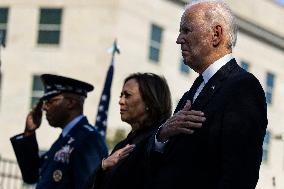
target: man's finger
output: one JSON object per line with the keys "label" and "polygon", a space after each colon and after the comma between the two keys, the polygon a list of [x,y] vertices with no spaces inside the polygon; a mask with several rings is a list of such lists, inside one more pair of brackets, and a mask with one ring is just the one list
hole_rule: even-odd
{"label": "man's finger", "polygon": [[202,123],[198,122],[186,121],[180,121],[182,122],[177,122],[176,127],[179,128],[200,128],[202,127]]}
{"label": "man's finger", "polygon": [[194,130],[186,128],[179,128],[178,130],[178,134],[193,134],[194,132]]}
{"label": "man's finger", "polygon": [[184,127],[191,128],[201,128],[202,127],[202,123],[188,122],[187,121],[184,125],[186,126]]}
{"label": "man's finger", "polygon": [[188,111],[189,110],[191,109],[191,101],[189,99],[183,109],[184,110]]}
{"label": "man's finger", "polygon": [[203,116],[197,115],[181,115],[177,117],[176,116],[176,120],[170,124],[174,124],[172,125],[182,122],[186,122],[190,121],[195,122],[205,122],[206,120],[207,119]]}
{"label": "man's finger", "polygon": [[182,115],[191,115],[204,116],[204,113],[201,111],[197,111],[195,110],[185,111],[184,110],[180,112],[179,116]]}
{"label": "man's finger", "polygon": [[185,116],[183,120],[185,122],[191,121],[192,122],[205,122],[206,120],[206,118],[202,116],[199,116],[191,115],[189,116]]}

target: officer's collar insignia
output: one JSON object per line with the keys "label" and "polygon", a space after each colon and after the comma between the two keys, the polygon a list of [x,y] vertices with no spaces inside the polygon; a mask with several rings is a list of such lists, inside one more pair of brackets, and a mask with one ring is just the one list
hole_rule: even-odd
{"label": "officer's collar insignia", "polygon": [[57,182],[61,181],[63,175],[61,170],[55,170],[53,173],[53,179],[56,183]]}
{"label": "officer's collar insignia", "polygon": [[63,163],[67,163],[68,165],[70,157],[70,156],[72,152],[75,149],[72,147],[69,146],[71,145],[66,145],[64,146],[60,149],[60,150],[55,153],[54,157],[54,161],[60,162]]}

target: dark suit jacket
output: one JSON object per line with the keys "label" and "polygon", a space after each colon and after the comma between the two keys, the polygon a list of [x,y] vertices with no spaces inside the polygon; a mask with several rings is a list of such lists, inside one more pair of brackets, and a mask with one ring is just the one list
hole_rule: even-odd
{"label": "dark suit jacket", "polygon": [[[254,189],[258,180],[260,163],[262,159],[262,146],[267,124],[267,115],[265,98],[263,90],[258,80],[251,74],[245,71],[237,65],[236,61],[233,59],[220,69],[207,83],[195,101],[192,106],[192,110],[202,110],[205,114],[206,120],[201,129],[197,129],[193,135],[179,135],[172,138],[166,146],[163,154],[158,154],[152,151],[152,160],[151,164],[152,170],[152,184],[147,188],[176,189]],[[189,90],[181,99],[175,111],[182,109],[188,99],[192,99],[194,91]]]}
{"label": "dark suit jacket", "polygon": [[102,138],[94,128],[90,125],[85,117],[84,117],[71,129],[68,135],[63,138],[59,137],[47,152],[40,157],[38,154],[39,150],[35,135],[29,137],[25,137],[21,139],[17,139],[17,136],[11,138],[11,140],[22,174],[24,182],[31,184],[32,183],[37,183],[37,189],[81,189],[85,185],[88,178],[101,161],[102,158],[107,156],[107,148]]}

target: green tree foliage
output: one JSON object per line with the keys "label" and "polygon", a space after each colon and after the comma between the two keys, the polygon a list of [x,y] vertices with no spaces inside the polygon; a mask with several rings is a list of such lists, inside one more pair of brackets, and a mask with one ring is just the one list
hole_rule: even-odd
{"label": "green tree foliage", "polygon": [[111,151],[114,147],[115,145],[121,141],[126,138],[126,131],[123,129],[116,129],[115,133],[113,137],[107,137],[106,142],[109,150]]}

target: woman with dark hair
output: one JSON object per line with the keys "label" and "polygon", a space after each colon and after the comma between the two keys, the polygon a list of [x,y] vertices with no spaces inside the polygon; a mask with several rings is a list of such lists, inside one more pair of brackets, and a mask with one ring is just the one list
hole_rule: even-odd
{"label": "woman with dark hair", "polygon": [[166,80],[162,77],[152,73],[134,73],[127,77],[124,82],[119,102],[120,108],[121,120],[130,124],[132,129],[126,138],[115,146],[110,156],[102,161],[101,166],[92,180],[92,187],[88,188],[101,189],[106,189],[121,188],[125,189],[130,188],[144,188],[149,176],[147,169],[147,165],[145,147],[148,142],[148,140],[162,123],[171,116],[171,111],[172,107],[170,91]]}

